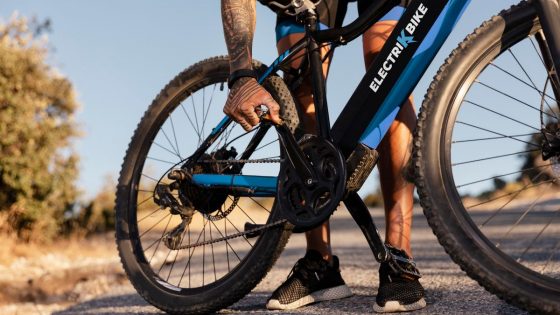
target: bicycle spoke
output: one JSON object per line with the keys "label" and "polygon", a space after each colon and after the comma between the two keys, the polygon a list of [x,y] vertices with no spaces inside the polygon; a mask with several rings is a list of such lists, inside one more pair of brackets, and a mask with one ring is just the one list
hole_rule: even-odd
{"label": "bicycle spoke", "polygon": [[[212,260],[214,275],[214,281],[218,280],[217,279],[216,266],[215,258],[214,247],[214,243],[209,244],[211,245]],[[210,239],[213,239],[212,232],[212,225],[208,226],[210,227],[209,232],[210,230]]]}
{"label": "bicycle spoke", "polygon": [[[204,286],[205,282],[204,275],[205,277],[205,253],[205,247],[204,243],[206,242],[206,233],[204,229],[203,231],[203,243],[202,248],[203,252],[202,257],[202,286]],[[203,222],[205,222],[205,227],[209,220],[206,220],[203,216]],[[210,224],[209,226],[211,226]]]}
{"label": "bicycle spoke", "polygon": [[[530,41],[533,46],[534,50],[536,51],[547,74],[548,79],[550,80],[551,84],[555,86],[557,91],[560,91],[560,87],[556,85],[558,84],[557,83],[553,78],[550,69],[547,67],[543,57],[541,53],[536,47],[531,37],[531,41]],[[540,35],[544,40],[544,35],[541,30],[535,35]],[[558,103],[557,100],[556,103]],[[537,36],[532,36],[535,37]]]}
{"label": "bicycle spoke", "polygon": [[195,119],[195,123],[197,128],[199,137],[199,141],[198,145],[199,147],[202,142],[202,137],[199,124],[198,125],[198,120],[195,103],[194,102],[194,95],[191,95],[191,101],[193,109]]}
{"label": "bicycle spoke", "polygon": [[[225,245],[226,253],[226,257],[227,261],[228,271],[229,272],[231,271],[230,264],[229,255],[229,251],[227,241]],[[227,235],[227,223],[224,219],[224,234]],[[223,207],[222,205],[222,209],[223,211]]]}
{"label": "bicycle spoke", "polygon": [[537,240],[550,225],[552,223],[553,219],[555,219],[557,214],[560,212],[560,209],[556,211],[555,212],[554,214],[547,223],[531,241],[529,245],[523,252],[520,256],[517,261],[520,262],[524,256],[534,244]]}
{"label": "bicycle spoke", "polygon": [[214,95],[215,94],[216,84],[214,84],[213,87],[212,93],[210,97],[210,98],[206,111],[204,115],[203,121],[203,125],[205,126],[206,120],[208,116],[209,111],[211,107]]}
{"label": "bicycle spoke", "polygon": [[[487,200],[470,206],[466,207],[467,210],[470,209],[474,208],[481,205],[487,204],[496,200],[507,197],[512,195],[517,194],[525,190],[533,188],[542,185],[542,184],[550,182],[552,180],[548,180],[548,181],[539,182],[539,183],[531,185],[532,184],[528,184],[521,189],[493,198]],[[538,174],[540,175],[544,172],[542,172]]]}
{"label": "bicycle spoke", "polygon": [[466,125],[467,126],[480,130],[495,134],[505,138],[507,138],[520,142],[534,146],[541,148],[540,147],[540,146],[534,143],[529,142],[515,138],[511,136],[505,135],[498,132],[494,131],[481,127],[464,122],[460,121],[457,121],[458,124]]}
{"label": "bicycle spoke", "polygon": [[177,153],[170,150],[162,145],[158,143],[154,140],[152,143],[164,150],[175,156],[177,156],[181,161],[181,157],[177,155]]}
{"label": "bicycle spoke", "polygon": [[[153,254],[149,260],[148,263],[152,263],[151,262],[157,251],[161,243],[162,238],[160,237],[158,240],[157,245],[155,249]],[[162,234],[163,236],[166,233],[172,218],[172,216],[169,216],[169,218]],[[144,249],[144,252],[147,252],[148,249]]]}
{"label": "bicycle spoke", "polygon": [[179,148],[179,147],[176,134],[175,127],[173,122],[172,115],[169,115],[170,122],[172,127],[173,136],[178,155],[182,158]]}
{"label": "bicycle spoke", "polygon": [[545,165],[537,166],[535,167],[527,168],[517,171],[505,174],[498,175],[478,180],[459,185],[455,187],[460,188],[490,180],[499,178],[507,176],[521,173],[541,168],[550,166],[553,164],[547,164]]}
{"label": "bicycle spoke", "polygon": [[173,165],[177,164],[178,163],[167,161],[168,160],[164,160],[156,158],[154,158],[149,156],[145,158],[151,160],[152,160],[168,164]]}
{"label": "bicycle spoke", "polygon": [[[157,183],[159,182],[158,180],[143,173],[141,175]],[[152,191],[146,190],[137,190],[140,191],[150,192]]]}
{"label": "bicycle spoke", "polygon": [[180,159],[178,160],[182,160],[182,158],[178,152],[178,149],[174,147],[174,146],[170,139],[167,135],[167,134],[163,128],[160,129],[160,130],[173,150],[173,154],[175,155]]}
{"label": "bicycle spoke", "polygon": [[[153,196],[150,196],[146,198],[141,201],[142,202],[137,203],[137,209],[140,206],[153,198]],[[160,209],[156,209],[156,211],[158,210]]]}
{"label": "bicycle spoke", "polygon": [[[228,240],[224,240],[224,241],[226,244],[231,250],[240,262],[241,260],[241,259]],[[220,235],[221,238],[225,237],[219,230],[218,228],[213,221],[207,221],[210,222],[213,224],[217,231]],[[228,259],[228,264],[229,264],[229,260]],[[229,269],[229,265],[228,266]],[[230,223],[231,225],[231,222]]]}
{"label": "bicycle spoke", "polygon": [[555,102],[556,102],[556,99],[543,91],[531,85],[525,81],[516,76],[510,72],[497,65],[495,63],[491,63],[489,64],[510,76],[515,79],[524,84],[530,88],[536,90],[542,97],[543,95],[547,97],[551,100]]}
{"label": "bicycle spoke", "polygon": [[532,136],[542,134],[539,132],[537,133],[533,133],[514,135],[508,136],[508,135],[492,137],[478,138],[468,139],[458,140],[452,141],[453,144],[482,141],[495,140],[497,140],[507,138],[516,138],[521,137]]}
{"label": "bicycle spoke", "polygon": [[[225,216],[225,220],[227,220],[230,224],[230,225],[234,227],[234,228],[238,233],[242,233],[241,232],[233,223],[233,222],[226,217]],[[242,236],[242,240],[243,239],[247,242],[250,247],[253,247],[253,243],[252,245],[249,240],[248,240],[246,236]]]}
{"label": "bicycle spoke", "polygon": [[139,237],[140,237],[140,239],[147,233],[150,231],[162,221],[166,218],[172,214],[168,213],[167,215],[162,218],[148,229],[149,230],[144,231]]}
{"label": "bicycle spoke", "polygon": [[539,131],[541,130],[530,125],[525,123],[518,120],[505,115],[497,112],[484,106],[477,103],[473,102],[469,100],[464,100],[464,102],[475,106],[495,114],[501,117],[505,118],[509,120],[517,123],[535,130],[535,131]]}
{"label": "bicycle spoke", "polygon": [[[534,209],[534,207],[540,198],[546,193],[546,188],[544,191],[540,193],[539,197],[534,200],[533,202],[520,217],[508,231],[503,235],[501,239],[504,239],[513,231],[526,216],[526,215]],[[548,188],[552,185],[555,180],[554,180],[546,187]],[[496,243],[496,247],[500,247],[500,242]]]}
{"label": "bicycle spoke", "polygon": [[[139,223],[141,222],[148,217],[149,217],[155,213],[162,210],[161,209],[159,206],[158,208],[157,208],[151,213],[145,216],[141,219],[136,222]],[[151,198],[152,197],[148,198],[151,199]]]}
{"label": "bicycle spoke", "polygon": [[[518,59],[510,48],[509,50],[508,48],[508,52],[512,55],[516,62],[522,70],[529,80],[534,88],[538,90],[534,82],[529,75]],[[549,109],[554,115],[557,121],[558,121],[558,117],[554,112],[545,98],[544,100],[547,105]],[[543,96],[542,92],[541,94],[541,98]]]}
{"label": "bicycle spoke", "polygon": [[552,118],[556,119],[556,117],[551,115],[547,112],[543,112],[538,108],[525,102],[506,93],[490,86],[480,81],[476,80],[475,82],[485,87],[511,99],[514,100],[519,103],[537,111]]}
{"label": "bicycle spoke", "polygon": [[260,203],[253,198],[254,197],[249,197],[249,198],[263,209],[269,213],[270,213],[270,210],[269,210]]}
{"label": "bicycle spoke", "polygon": [[[185,274],[188,267],[189,270],[189,288],[190,286],[190,278],[191,280],[190,273],[190,265],[192,257],[197,248],[198,247],[193,247],[193,249],[189,256],[187,263],[184,269],[179,281],[178,285],[179,287]],[[199,234],[195,243],[197,243],[200,241],[200,237],[201,237],[206,227],[206,225],[205,223],[200,233]],[[190,243],[190,236],[189,238],[189,245]],[[208,220],[206,223],[209,222]]]}
{"label": "bicycle spoke", "polygon": [[[171,275],[173,269],[177,260],[180,250],[176,250],[175,256],[169,270],[169,272],[167,276],[166,281],[169,282],[169,279]],[[185,234],[187,234],[186,233],[188,229],[190,234],[190,225],[185,229],[186,230],[182,232],[181,237],[179,244],[179,247],[181,247],[183,243]],[[189,241],[190,243],[190,239],[189,237]],[[189,252],[190,254],[190,251]]]}
{"label": "bicycle spoke", "polygon": [[510,156],[517,155],[534,152],[539,151],[540,151],[540,149],[536,149],[534,150],[529,150],[512,153],[505,154],[501,155],[498,155],[472,160],[452,164],[452,166],[456,166],[468,164],[476,162],[484,161],[488,160],[501,158]]}
{"label": "bicycle spoke", "polygon": [[[530,186],[530,184],[526,184],[525,187],[511,194],[505,195],[506,196],[512,195],[512,196],[506,203],[499,207],[496,211],[491,214],[491,216],[486,219],[480,226],[481,227],[485,226],[488,223],[499,213],[509,204],[515,199],[524,191],[535,187],[540,186],[540,184],[548,183],[549,181],[545,182],[543,182],[538,185]],[[537,178],[543,173],[541,172],[534,177],[535,180]]]}
{"label": "bicycle spoke", "polygon": [[191,126],[196,133],[198,137],[199,143],[199,145],[201,140],[201,136],[200,132],[192,121],[191,117],[190,116],[187,112],[183,105],[184,104],[180,104],[180,108],[181,107],[183,112],[186,116]]}
{"label": "bicycle spoke", "polygon": [[[250,221],[254,224],[256,224],[256,222],[245,212],[247,211],[244,211],[242,207],[237,204],[236,207],[240,209]],[[234,200],[229,196],[227,197],[233,202]]]}

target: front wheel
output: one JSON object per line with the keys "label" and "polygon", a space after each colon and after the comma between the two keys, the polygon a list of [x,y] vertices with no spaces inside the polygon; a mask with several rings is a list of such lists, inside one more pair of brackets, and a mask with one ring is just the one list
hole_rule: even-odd
{"label": "front wheel", "polygon": [[455,50],[440,69],[434,80],[422,105],[414,142],[414,156],[418,191],[425,214],[439,241],[455,262],[480,284],[506,301],[530,311],[544,313],[560,313],[560,170],[558,155],[543,161],[543,129],[559,130],[560,87],[556,87],[550,79],[550,69],[546,60],[546,45],[532,2],[523,2],[484,23]]}
{"label": "front wheel", "polygon": [[[219,131],[217,127],[224,116],[222,109],[228,94],[227,83],[229,64],[227,57],[216,57],[197,63],[179,74],[159,94],[145,113],[133,136],[125,157],[119,179],[116,202],[116,232],[118,251],[125,270],[132,284],[145,300],[166,312],[178,314],[195,314],[212,312],[232,304],[250,292],[265,275],[281,252],[291,232],[289,228],[279,220],[274,198],[247,194],[240,196],[224,188],[215,189],[185,184],[175,188],[172,193],[174,198],[195,211],[189,224],[181,228],[181,215],[154,203],[155,189],[161,184],[169,183],[168,175],[171,170],[183,167],[188,164],[193,173],[216,174],[247,174],[277,176],[279,170],[280,150],[275,129],[260,126],[247,133],[237,124],[231,123]],[[282,79],[271,75],[263,84],[281,106],[281,117],[293,133],[297,127],[298,119],[294,101]],[[193,153],[204,143],[211,143],[197,161],[192,160]],[[238,163],[240,159],[267,162],[263,164]],[[264,225],[272,227],[262,230],[257,230]],[[255,64],[256,69],[263,71],[262,66]]]}

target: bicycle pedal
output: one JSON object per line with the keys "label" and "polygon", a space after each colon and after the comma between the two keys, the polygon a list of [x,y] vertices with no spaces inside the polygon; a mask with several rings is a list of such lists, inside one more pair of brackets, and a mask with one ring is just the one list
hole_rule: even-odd
{"label": "bicycle pedal", "polygon": [[247,238],[252,238],[257,237],[262,234],[262,230],[255,231],[251,232],[251,230],[262,227],[264,225],[262,224],[255,224],[247,222],[246,222],[244,226],[244,232],[248,232],[246,235]]}
{"label": "bicycle pedal", "polygon": [[347,170],[349,175],[347,180],[346,187],[347,191],[350,192],[358,191],[362,186],[369,175],[375,166],[379,157],[379,153],[374,149],[369,148],[365,145],[360,143],[347,159],[346,164]]}

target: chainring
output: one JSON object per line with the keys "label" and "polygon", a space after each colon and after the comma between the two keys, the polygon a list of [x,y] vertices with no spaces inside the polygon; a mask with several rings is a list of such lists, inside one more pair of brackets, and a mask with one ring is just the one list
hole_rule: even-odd
{"label": "chainring", "polygon": [[329,218],[336,209],[344,195],[346,178],[346,168],[344,160],[340,152],[330,141],[314,136],[304,138],[299,142],[299,146],[309,162],[317,178],[316,184],[306,185],[298,173],[285,158],[281,165],[278,182],[277,199],[283,216],[299,231],[307,231],[319,225]]}

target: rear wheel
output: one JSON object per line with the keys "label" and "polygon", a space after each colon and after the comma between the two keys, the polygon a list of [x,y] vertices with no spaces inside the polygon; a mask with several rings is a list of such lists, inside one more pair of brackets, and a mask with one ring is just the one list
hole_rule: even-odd
{"label": "rear wheel", "polygon": [[[229,64],[227,57],[217,57],[200,62],[182,72],[163,89],[146,112],[132,138],[120,174],[116,203],[117,224],[116,229],[117,244],[122,263],[132,284],[147,301],[166,312],[191,314],[212,312],[232,304],[248,293],[266,274],[282,250],[291,232],[284,222],[259,232],[245,233],[257,227],[278,221],[278,214],[274,198],[248,197],[235,197],[228,189],[216,190],[184,185],[174,191],[174,197],[185,205],[190,203],[196,211],[185,230],[178,230],[182,219],[167,208],[163,209],[154,203],[154,189],[159,184],[169,183],[167,176],[170,170],[181,167],[208,136],[224,116],[222,109],[228,94],[227,83]],[[214,141],[198,161],[193,162],[193,172],[221,174],[231,172],[247,174],[277,176],[279,168],[279,144],[274,128],[259,127],[248,133],[232,122]],[[293,132],[299,124],[293,98],[280,77],[270,76],[263,84],[281,106],[281,116]],[[245,164],[234,172],[235,167],[223,167],[224,160],[235,162],[241,156],[251,139],[256,139],[254,151],[247,159],[264,159],[268,164]],[[176,235],[177,247],[166,241],[165,236],[172,231],[179,231]]]}
{"label": "rear wheel", "polygon": [[549,69],[546,65],[541,30],[534,7],[530,3],[522,2],[485,23],[466,38],[441,67],[430,88],[421,109],[414,144],[414,154],[418,189],[422,205],[429,222],[440,242],[453,259],[473,278],[490,291],[509,302],[530,311],[560,314],[560,170],[557,157],[542,161],[543,141],[541,128],[559,129],[559,89],[551,85]]}

